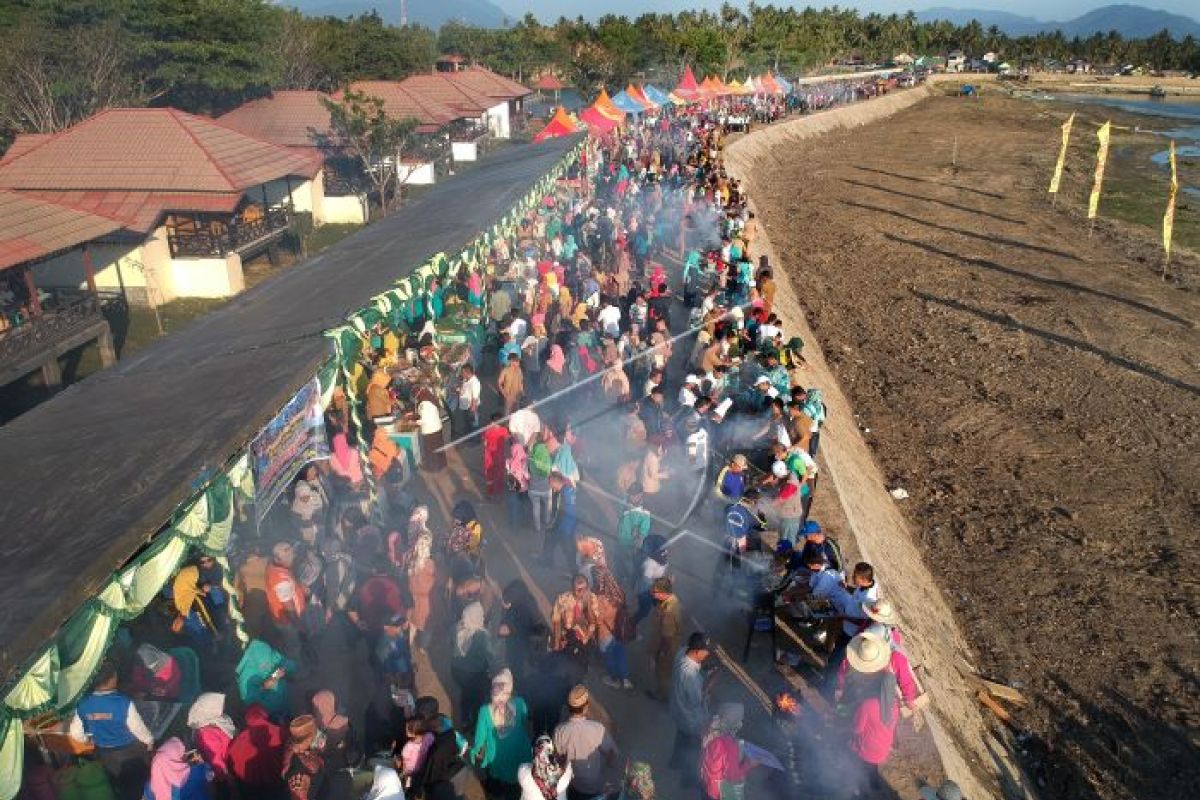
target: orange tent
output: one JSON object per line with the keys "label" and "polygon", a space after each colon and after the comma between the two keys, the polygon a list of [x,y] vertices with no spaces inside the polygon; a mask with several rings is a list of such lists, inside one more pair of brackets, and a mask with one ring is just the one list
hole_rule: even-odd
{"label": "orange tent", "polygon": [[546,126],[537,134],[533,138],[534,143],[540,142],[546,139],[573,134],[577,131],[575,125],[571,120],[562,106],[559,105],[554,116]]}
{"label": "orange tent", "polygon": [[760,81],[761,91],[772,94],[782,94],[783,90],[775,80],[771,73],[767,73]]}
{"label": "orange tent", "polygon": [[727,85],[718,77],[714,76],[712,80],[717,95],[726,95],[731,93]]}
{"label": "orange tent", "polygon": [[640,89],[632,84],[629,84],[626,89],[626,94],[647,110],[656,108],[656,105],[649,100]]}
{"label": "orange tent", "polygon": [[582,111],[579,115],[581,122],[587,125],[591,133],[596,134],[600,134],[608,132],[617,126],[618,122],[610,117],[607,116],[594,106],[590,106]]}
{"label": "orange tent", "polygon": [[609,118],[615,121],[622,121],[625,116],[625,112],[616,107],[605,89],[603,89],[593,104],[593,107]]}

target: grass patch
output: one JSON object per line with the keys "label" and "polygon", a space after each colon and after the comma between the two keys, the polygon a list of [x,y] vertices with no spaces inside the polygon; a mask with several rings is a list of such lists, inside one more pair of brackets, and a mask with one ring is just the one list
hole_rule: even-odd
{"label": "grass patch", "polygon": [[316,228],[309,236],[306,241],[307,253],[311,256],[316,255],[351,234],[361,229],[363,225],[355,223],[329,223]]}

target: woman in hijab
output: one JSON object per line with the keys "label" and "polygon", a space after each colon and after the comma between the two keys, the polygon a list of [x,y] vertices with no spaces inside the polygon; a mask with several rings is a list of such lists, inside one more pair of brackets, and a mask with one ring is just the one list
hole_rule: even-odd
{"label": "woman in hijab", "polygon": [[174,700],[179,697],[182,681],[182,672],[175,658],[151,644],[143,643],[137,647],[132,673],[132,685],[135,692],[153,700]]}
{"label": "woman in hijab", "polygon": [[400,777],[396,770],[390,767],[382,766],[375,766],[372,786],[362,800],[406,800]]}
{"label": "woman in hijab", "polygon": [[523,580],[514,578],[502,591],[502,613],[498,633],[504,643],[505,661],[514,674],[516,680],[521,683],[529,673],[534,636],[540,631],[544,633],[545,627],[541,620],[535,601]]}
{"label": "woman in hijab", "polygon": [[628,613],[625,594],[604,561],[601,549],[600,561],[591,561],[591,578],[598,611],[598,643],[608,673],[604,680],[605,684],[615,688],[633,689],[624,640],[626,636]]}
{"label": "woman in hijab", "polygon": [[261,640],[252,640],[248,646],[236,669],[236,677],[242,701],[246,704],[258,703],[264,707],[273,718],[282,719],[287,714],[289,698],[287,678],[296,671],[296,664]]}
{"label": "woman in hijab", "polygon": [[206,763],[211,767],[219,780],[224,781],[228,778],[230,771],[228,756],[230,746],[237,731],[230,717],[224,713],[225,695],[220,693],[206,692],[199,696],[189,710],[187,718],[188,727],[192,729],[195,746]]}
{"label": "woman in hijab", "polygon": [[493,679],[491,685],[491,701],[479,710],[471,758],[485,773],[490,794],[511,797],[517,794],[517,770],[530,751],[530,742],[528,730],[528,710],[524,699],[514,695],[514,682],[512,672],[507,668],[500,671]]}
{"label": "woman in hijab", "polygon": [[528,458],[525,446],[516,436],[510,440],[508,457],[505,462],[506,499],[508,522],[511,528],[516,528],[522,520],[523,514],[524,497],[529,487],[530,476],[528,466]]}
{"label": "woman in hijab", "polygon": [[736,735],[742,726],[744,718],[744,706],[740,703],[727,702],[720,705],[707,733],[702,740],[700,774],[704,797],[710,800],[721,800],[725,798],[740,798],[744,796],[744,785],[746,777],[757,764],[753,760],[743,757]]}
{"label": "woman in hijab", "polygon": [[281,775],[283,763],[284,742],[282,729],[270,721],[267,710],[259,704],[252,704],[245,711],[245,729],[238,733],[229,748],[228,761],[231,772],[238,782],[243,797],[270,798],[278,797],[282,789]]}
{"label": "woman in hijab", "polygon": [[318,797],[333,800],[348,797],[352,789],[352,778],[350,770],[357,766],[361,758],[348,718],[338,706],[336,697],[332,691],[323,690],[316,693],[312,699],[313,717],[324,741],[319,749],[324,762],[325,780]]}
{"label": "woman in hijab", "polygon": [[632,762],[627,766],[618,800],[655,800],[656,794],[650,765],[645,762]]}
{"label": "woman in hijab", "polygon": [[212,772],[203,762],[194,763],[188,758],[185,746],[179,738],[173,737],[164,742],[154,755],[150,768],[150,776],[143,795],[145,800],[206,800],[211,796],[208,790]]}
{"label": "woman in hijab", "polygon": [[289,726],[289,740],[284,753],[282,776],[286,785],[288,800],[315,800],[320,796],[325,777],[325,768],[321,753],[316,747],[318,728],[315,719],[310,715],[302,715],[292,720]]}
{"label": "woman in hijab", "polygon": [[460,724],[468,728],[473,724],[478,710],[488,698],[491,655],[490,639],[485,624],[485,616],[482,604],[476,601],[469,604],[465,607],[455,633],[455,649],[451,662],[451,673],[460,691]]}
{"label": "woman in hijab", "polygon": [[418,512],[424,511],[424,519],[428,518],[428,509],[423,506],[418,506],[410,517],[409,536],[413,543],[405,558],[405,567],[408,578],[408,585],[412,600],[412,607],[406,616],[417,641],[423,642],[432,606],[432,593],[437,581],[437,567],[432,557],[433,537],[423,521],[418,525],[414,525],[414,519],[418,519]]}
{"label": "woman in hijab", "polygon": [[573,771],[566,758],[556,753],[552,739],[545,735],[538,737],[533,746],[531,762],[519,766],[517,777],[521,792],[520,800],[566,800],[568,787],[573,777]]}
{"label": "woman in hijab", "polygon": [[546,361],[545,368],[542,372],[542,388],[544,396],[566,389],[571,383],[571,378],[566,369],[566,358],[564,350],[560,344],[552,344],[550,349],[549,355]]}

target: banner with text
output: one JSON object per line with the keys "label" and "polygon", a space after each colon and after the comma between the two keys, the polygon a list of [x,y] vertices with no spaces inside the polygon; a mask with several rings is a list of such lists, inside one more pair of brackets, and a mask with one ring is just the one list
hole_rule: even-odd
{"label": "banner with text", "polygon": [[306,384],[272,420],[251,443],[250,452],[254,472],[256,516],[259,523],[299,469],[308,462],[329,457],[329,452],[323,416],[319,379],[315,378]]}

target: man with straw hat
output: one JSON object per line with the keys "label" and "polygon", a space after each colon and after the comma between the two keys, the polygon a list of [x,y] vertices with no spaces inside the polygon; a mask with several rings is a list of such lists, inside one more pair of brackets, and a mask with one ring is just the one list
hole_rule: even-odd
{"label": "man with straw hat", "polygon": [[618,752],[614,741],[602,723],[587,718],[590,696],[586,687],[580,684],[571,689],[566,700],[570,717],[555,729],[553,739],[555,751],[565,757],[570,764],[573,774],[567,793],[568,800],[582,800],[603,794],[606,784],[606,772],[616,764]]}
{"label": "man with straw hat", "polygon": [[311,715],[303,715],[293,719],[289,726],[289,739],[284,755],[283,776],[290,800],[313,800],[320,796],[324,779],[324,762],[318,741],[318,728],[315,718]]}
{"label": "man with straw hat", "polygon": [[911,712],[918,710],[926,703],[904,654],[893,650],[885,640],[865,632],[854,637],[847,648],[846,660],[835,697],[839,711],[850,715],[849,747],[863,762],[873,788],[880,786],[878,767],[888,759],[893,746],[896,728],[901,714],[901,702]]}

